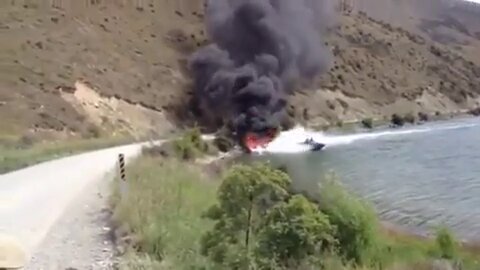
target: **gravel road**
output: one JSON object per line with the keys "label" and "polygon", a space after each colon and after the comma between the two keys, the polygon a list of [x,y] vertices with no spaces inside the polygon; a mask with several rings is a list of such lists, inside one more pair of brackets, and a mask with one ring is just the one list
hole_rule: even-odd
{"label": "gravel road", "polygon": [[25,269],[45,270],[68,269],[111,269],[112,257],[112,247],[107,236],[109,232],[108,223],[108,210],[105,205],[109,192],[109,181],[101,181],[112,178],[117,162],[119,153],[123,153],[127,161],[139,155],[144,144],[135,144],[91,152],[44,163],[11,173],[0,175],[0,232],[14,237],[25,247],[27,257],[32,259]]}
{"label": "gravel road", "polygon": [[[101,181],[90,183],[86,188],[85,192],[71,203],[62,217],[51,229],[39,246],[33,254],[30,262],[25,268],[25,270],[45,270],[68,269],[89,270],[112,269],[114,261],[113,243],[111,243],[109,222],[110,216],[110,212],[107,205],[110,192],[110,185],[111,181]],[[107,175],[106,180],[110,180],[113,176]]]}

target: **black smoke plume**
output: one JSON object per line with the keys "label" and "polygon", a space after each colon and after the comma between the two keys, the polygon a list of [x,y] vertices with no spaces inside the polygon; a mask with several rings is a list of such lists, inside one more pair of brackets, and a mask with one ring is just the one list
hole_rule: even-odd
{"label": "black smoke plume", "polygon": [[219,124],[229,123],[240,137],[247,131],[261,132],[267,128],[278,127],[286,115],[286,97],[294,91],[294,84],[299,81],[312,78],[328,69],[330,61],[330,53],[321,37],[331,22],[334,9],[329,0],[211,0],[206,2],[206,25],[211,44],[199,50],[192,55],[189,65],[194,77],[194,97],[199,107]]}

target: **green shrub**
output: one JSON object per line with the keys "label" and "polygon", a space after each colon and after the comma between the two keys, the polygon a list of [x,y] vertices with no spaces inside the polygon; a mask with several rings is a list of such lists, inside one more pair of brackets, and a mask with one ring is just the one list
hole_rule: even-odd
{"label": "green shrub", "polygon": [[201,133],[199,129],[198,128],[194,128],[188,131],[187,131],[184,137],[193,144],[193,146],[202,151],[207,151],[207,144],[203,141]]}
{"label": "green shrub", "polygon": [[266,217],[257,237],[259,242],[256,252],[257,256],[260,260],[260,266],[262,261],[274,262],[276,266],[283,267],[289,269],[295,268],[312,255],[317,255],[334,246],[335,240],[333,236],[334,232],[334,228],[330,223],[327,216],[319,211],[318,206],[308,200],[302,195],[295,195],[287,202],[282,202],[271,209]]}
{"label": "green shrub", "polygon": [[187,139],[182,137],[182,138],[177,139],[174,141],[174,145],[175,151],[177,154],[179,158],[186,160],[195,159],[199,154],[199,152],[192,142]]}
{"label": "green shrub", "polygon": [[454,237],[451,233],[447,228],[439,228],[437,231],[435,241],[438,251],[440,257],[446,259],[453,259],[457,257],[458,249],[458,247]]}
{"label": "green shrub", "polygon": [[287,165],[283,164],[283,165],[278,166],[276,169],[281,171],[287,174],[287,175],[289,174]]}
{"label": "green shrub", "polygon": [[373,127],[373,120],[370,118],[365,118],[367,119],[363,119],[361,122],[363,126],[364,127],[370,129],[374,128]]}
{"label": "green shrub", "polygon": [[182,136],[173,141],[175,152],[177,153],[178,157],[185,160],[189,160],[194,159],[208,152],[209,150],[209,144],[202,140],[201,134],[199,129],[195,128],[188,131]]}
{"label": "green shrub", "polygon": [[320,209],[329,217],[330,223],[336,227],[335,237],[338,242],[338,249],[339,255],[347,261],[353,261],[360,264],[366,264],[375,263],[374,260],[380,247],[380,239],[378,233],[378,221],[375,213],[372,207],[362,200],[359,199],[349,193],[334,180],[330,178],[323,182],[320,192]]}

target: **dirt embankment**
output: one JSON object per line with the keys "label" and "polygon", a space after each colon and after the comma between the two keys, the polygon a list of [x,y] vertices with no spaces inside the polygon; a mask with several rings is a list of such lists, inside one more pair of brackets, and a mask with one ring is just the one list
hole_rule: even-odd
{"label": "dirt embankment", "polygon": [[[0,30],[4,41],[0,45],[0,129],[3,135],[19,135],[28,131],[85,136],[99,136],[120,132],[141,135],[166,132],[195,117],[186,106],[191,91],[190,79],[185,70],[188,54],[208,42],[203,25],[203,1],[180,0],[127,1],[96,1],[51,1],[47,4],[2,3],[0,10]],[[473,54],[479,50],[480,38],[474,30],[462,27],[471,21],[457,21],[438,17],[426,19],[412,12],[411,0],[403,0],[405,5],[392,7],[391,25],[381,20],[376,6],[368,1],[359,1],[365,5],[355,8],[351,14],[344,13],[339,20],[339,25],[328,35],[328,43],[334,56],[334,63],[331,70],[302,91],[292,96],[290,113],[296,120],[318,124],[337,123],[370,117],[377,118],[390,117],[391,113],[450,112],[479,106],[480,82],[480,59]],[[402,12],[409,13],[408,20],[400,20]],[[455,14],[465,12],[456,8]],[[367,16],[358,12],[367,10]]]}

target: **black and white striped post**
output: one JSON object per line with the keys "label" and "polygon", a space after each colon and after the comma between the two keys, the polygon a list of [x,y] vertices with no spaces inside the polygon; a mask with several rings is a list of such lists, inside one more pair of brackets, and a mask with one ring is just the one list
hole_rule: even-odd
{"label": "black and white striped post", "polygon": [[124,154],[119,154],[119,161],[120,177],[122,181],[123,181],[127,180],[125,178],[125,165]]}
{"label": "black and white striped post", "polygon": [[123,198],[127,191],[126,175],[125,174],[125,158],[124,154],[120,153],[118,156],[119,164],[120,182],[120,192]]}

